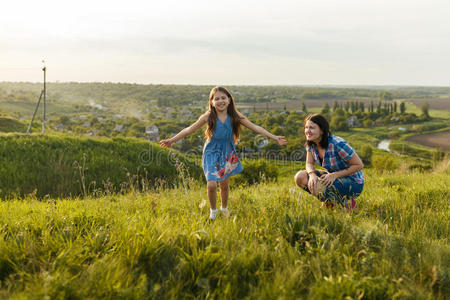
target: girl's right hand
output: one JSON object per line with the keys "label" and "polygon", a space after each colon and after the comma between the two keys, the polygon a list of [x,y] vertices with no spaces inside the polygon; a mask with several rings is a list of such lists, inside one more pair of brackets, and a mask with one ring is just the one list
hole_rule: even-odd
{"label": "girl's right hand", "polygon": [[172,142],[171,139],[164,139],[166,140],[162,140],[159,142],[161,147],[164,148],[170,147],[172,146]]}

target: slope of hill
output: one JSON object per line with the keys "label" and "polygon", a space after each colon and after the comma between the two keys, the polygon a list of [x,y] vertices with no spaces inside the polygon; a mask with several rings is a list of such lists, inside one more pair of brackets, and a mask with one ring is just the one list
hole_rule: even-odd
{"label": "slope of hill", "polygon": [[99,139],[58,136],[49,136],[8,134],[0,136],[0,197],[11,197],[14,193],[18,196],[34,193],[39,197],[47,195],[58,197],[84,195],[95,193],[112,193],[127,190],[134,188],[141,190],[155,185],[155,183],[163,181],[170,185],[176,184],[180,177],[179,170],[183,163],[183,171],[189,172],[194,178],[202,178],[202,172],[199,167],[175,152],[160,149],[158,145],[133,138],[121,139]]}

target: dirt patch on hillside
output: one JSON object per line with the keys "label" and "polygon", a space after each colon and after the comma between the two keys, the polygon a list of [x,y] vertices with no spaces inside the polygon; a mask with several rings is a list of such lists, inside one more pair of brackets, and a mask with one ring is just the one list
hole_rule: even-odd
{"label": "dirt patch on hillside", "polygon": [[428,134],[425,134],[414,136],[407,138],[407,141],[431,147],[441,148],[445,151],[450,151],[450,131],[446,131],[442,132]]}

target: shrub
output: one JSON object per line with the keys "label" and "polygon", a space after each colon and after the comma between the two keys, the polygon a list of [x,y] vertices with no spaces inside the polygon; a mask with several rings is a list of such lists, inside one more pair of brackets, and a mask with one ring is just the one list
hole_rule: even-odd
{"label": "shrub", "polygon": [[368,145],[364,145],[359,152],[359,155],[364,164],[371,164],[373,151],[372,147]]}
{"label": "shrub", "polygon": [[259,183],[263,180],[276,181],[278,177],[278,169],[272,164],[266,162],[266,160],[243,160],[242,162],[244,169],[239,175],[232,177],[233,181],[233,185],[238,184],[242,184],[246,185],[247,184],[251,185],[252,184]]}
{"label": "shrub", "polygon": [[420,172],[423,172],[431,170],[432,167],[430,165],[424,164],[413,164],[409,166],[408,169],[413,171],[416,170]]}
{"label": "shrub", "polygon": [[389,139],[395,139],[399,137],[400,136],[400,132],[398,131],[391,131],[390,133],[389,131],[388,137],[389,135]]}
{"label": "shrub", "polygon": [[346,121],[345,117],[337,115],[332,117],[330,125],[331,129],[338,131],[344,131],[348,130],[348,125]]}
{"label": "shrub", "polygon": [[374,156],[372,159],[372,165],[376,170],[380,172],[387,171],[392,171],[398,168],[398,166],[397,162],[393,157],[387,156]]}
{"label": "shrub", "polygon": [[434,150],[432,155],[433,163],[436,164],[437,164],[445,158],[445,152],[440,148],[438,148]]}
{"label": "shrub", "polygon": [[363,127],[366,128],[371,128],[373,125],[373,121],[371,119],[367,119],[363,121]]}

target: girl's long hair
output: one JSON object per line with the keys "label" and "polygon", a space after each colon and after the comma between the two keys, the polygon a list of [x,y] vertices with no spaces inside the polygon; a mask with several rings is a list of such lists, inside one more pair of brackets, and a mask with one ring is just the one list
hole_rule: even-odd
{"label": "girl's long hair", "polygon": [[231,123],[233,132],[233,139],[236,144],[239,140],[240,134],[240,118],[236,109],[235,103],[233,98],[230,92],[225,88],[221,86],[215,86],[211,91],[209,97],[209,111],[210,113],[208,118],[207,127],[205,133],[207,140],[211,139],[217,123],[217,112],[212,103],[215,95],[218,91],[223,93],[227,95],[230,100],[227,110],[227,112],[231,119]]}
{"label": "girl's long hair", "polygon": [[[319,127],[323,132],[322,137],[319,143],[322,148],[325,149],[328,147],[328,138],[331,133],[329,129],[329,124],[325,117],[319,114],[314,114],[307,116],[304,121],[304,129],[307,121],[311,121],[319,126]],[[314,142],[306,140],[305,145],[307,147],[311,147]]]}

